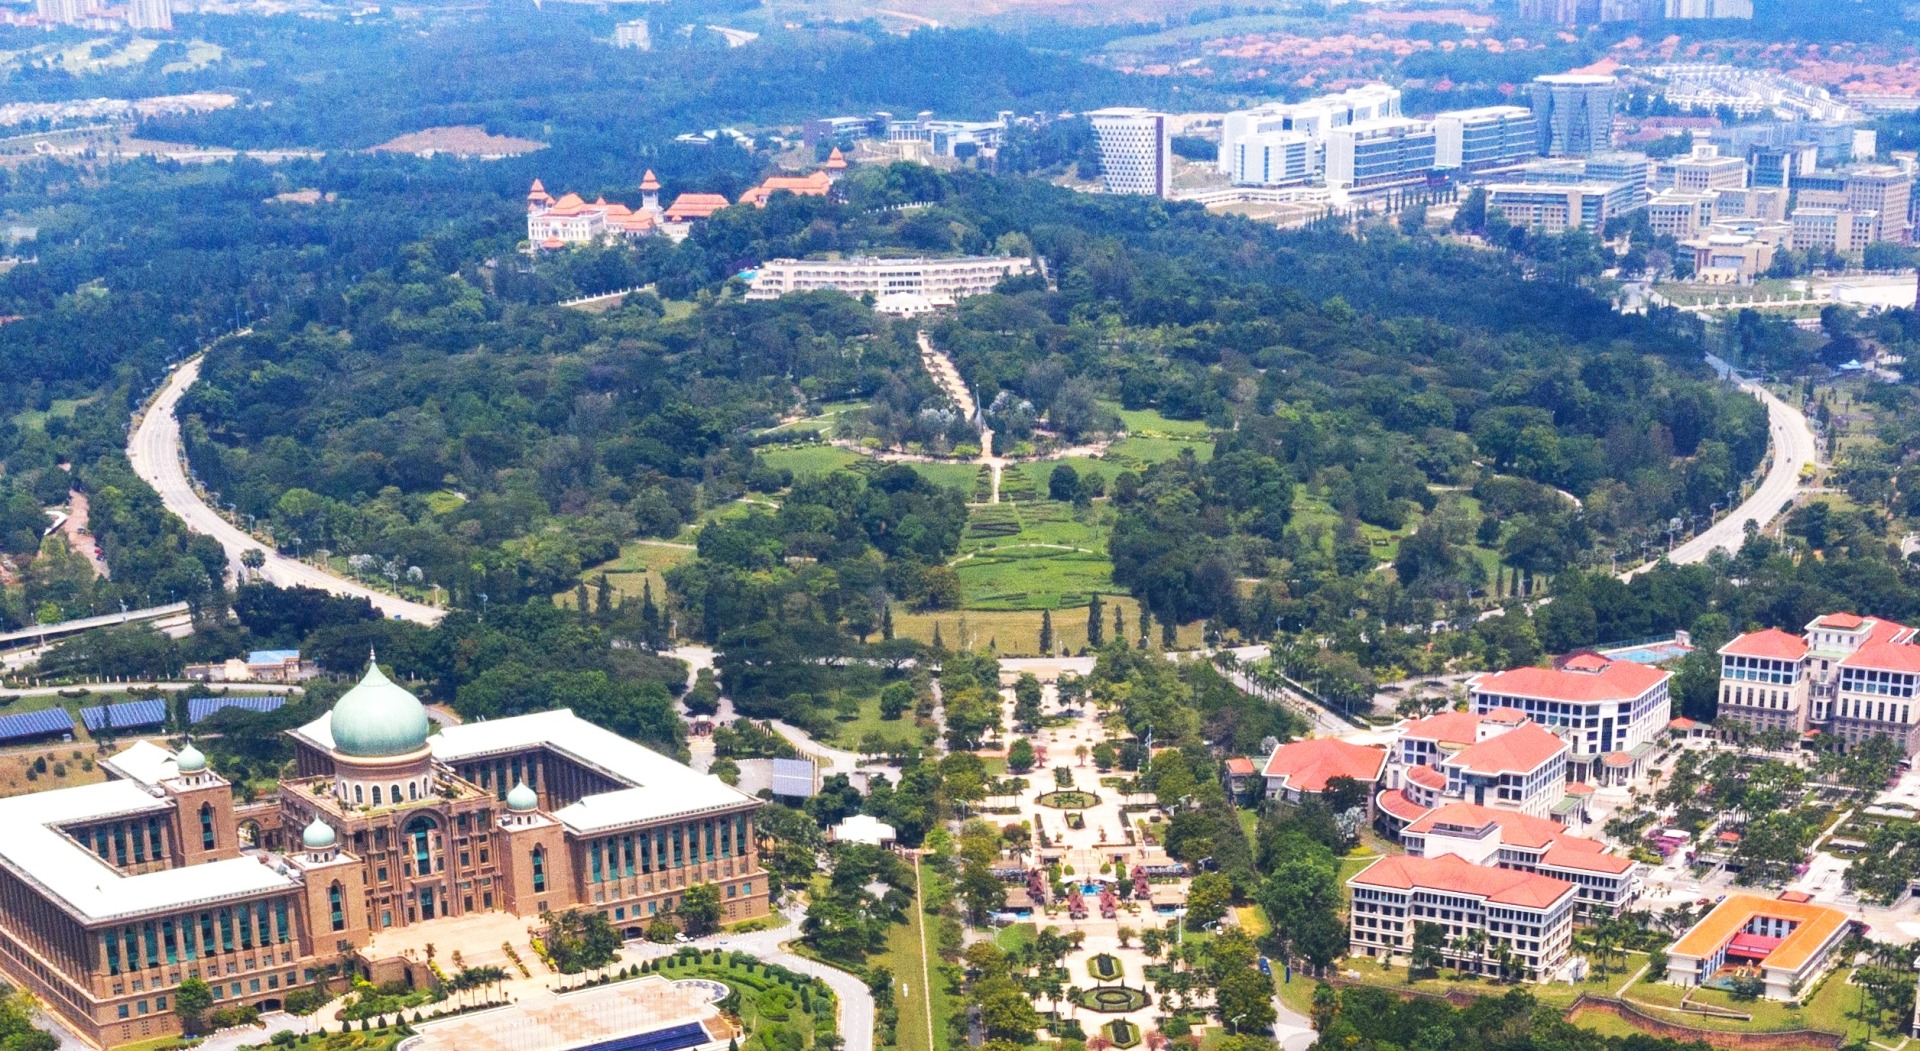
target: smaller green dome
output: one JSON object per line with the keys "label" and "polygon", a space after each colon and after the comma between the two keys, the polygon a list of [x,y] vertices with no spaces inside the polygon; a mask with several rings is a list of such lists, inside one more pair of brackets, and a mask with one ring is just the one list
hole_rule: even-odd
{"label": "smaller green dome", "polygon": [[431,727],[424,705],[410,692],[388,679],[375,662],[371,662],[362,680],[342,697],[332,710],[330,726],[336,750],[346,756],[370,758],[404,755],[416,751],[425,745]]}
{"label": "smaller green dome", "polygon": [[207,766],[207,760],[203,753],[189,742],[175,756],[175,761],[178,772],[182,774],[197,773],[205,770]]}
{"label": "smaller green dome", "polygon": [[516,812],[526,812],[535,810],[538,806],[538,794],[522,780],[507,794],[506,801],[510,810]]}
{"label": "smaller green dome", "polygon": [[333,828],[317,816],[302,832],[303,845],[309,850],[324,850],[333,847],[337,838]]}

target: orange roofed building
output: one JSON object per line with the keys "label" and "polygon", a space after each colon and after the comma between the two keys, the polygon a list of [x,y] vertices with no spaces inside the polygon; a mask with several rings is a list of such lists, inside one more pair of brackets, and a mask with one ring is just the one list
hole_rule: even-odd
{"label": "orange roofed building", "polygon": [[612,239],[629,239],[661,232],[662,215],[658,200],[659,182],[649,169],[642,180],[643,205],[637,210],[617,202],[607,202],[603,196],[590,203],[574,192],[554,199],[538,179],[534,181],[527,197],[527,226],[529,243],[539,249],[551,249]]}
{"label": "orange roofed building", "polygon": [[[1549,979],[1565,965],[1571,946],[1577,888],[1571,882],[1532,872],[1478,866],[1452,853],[1437,857],[1385,856],[1346,881],[1352,891],[1349,955],[1394,958],[1411,956],[1416,923],[1439,923],[1447,933],[1441,948],[1450,964],[1475,973],[1498,974],[1501,947],[1510,950],[1509,975],[1532,980]],[[1485,934],[1486,951],[1462,952],[1471,931]]]}
{"label": "orange roofed building", "polygon": [[746,192],[741,198],[739,203],[764,207],[775,192],[786,191],[801,196],[826,196],[832,188],[834,179],[827,171],[817,171],[804,176],[795,177],[777,176],[768,178],[761,185]]}
{"label": "orange roofed building", "polygon": [[1469,682],[1471,710],[1483,714],[1502,709],[1513,709],[1564,739],[1569,744],[1568,768],[1574,778],[1602,785],[1626,784],[1641,773],[1659,735],[1665,731],[1672,715],[1667,672],[1650,666],[1587,652],[1573,655],[1552,668],[1526,667],[1476,677]]}
{"label": "orange roofed building", "polygon": [[1697,986],[1714,978],[1726,967],[1743,967],[1757,972],[1765,984],[1766,998],[1796,1003],[1829,965],[1850,924],[1846,913],[1802,900],[1771,899],[1749,894],[1729,895],[1668,949],[1667,981],[1681,986]]}
{"label": "orange roofed building", "polygon": [[1574,884],[1578,911],[1585,917],[1611,913],[1639,897],[1646,866],[1630,858],[1611,853],[1604,843],[1573,835],[1558,822],[1511,811],[1465,803],[1448,803],[1421,816],[1406,827],[1401,837],[1409,855],[1424,857],[1456,856],[1475,864],[1542,874]]}
{"label": "orange roofed building", "polygon": [[1799,735],[1821,730],[1847,748],[1874,736],[1892,736],[1910,756],[1920,751],[1920,704],[1915,701],[1916,686],[1920,684],[1920,640],[1913,628],[1885,619],[1842,612],[1825,614],[1808,623],[1799,636],[1774,628],[1744,634],[1721,648],[1722,669],[1718,699],[1718,721],[1760,731],[1784,731]]}
{"label": "orange roofed building", "polygon": [[1330,738],[1311,738],[1280,744],[1267,759],[1262,772],[1266,783],[1266,796],[1297,803],[1307,796],[1317,796],[1325,792],[1329,782],[1337,778],[1346,777],[1358,782],[1371,800],[1387,761],[1387,753],[1384,748],[1353,744]]}

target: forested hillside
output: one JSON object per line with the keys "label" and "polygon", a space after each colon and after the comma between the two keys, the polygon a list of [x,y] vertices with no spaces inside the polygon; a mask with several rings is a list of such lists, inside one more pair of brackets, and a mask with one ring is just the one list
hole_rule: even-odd
{"label": "forested hillside", "polygon": [[[1089,483],[1046,492],[1063,528],[1086,523],[1114,585],[1139,597],[1165,632],[1198,620],[1250,636],[1309,628],[1391,647],[1379,625],[1417,625],[1514,574],[1551,575],[1718,500],[1765,455],[1764,415],[1705,376],[1684,320],[1619,317],[1586,292],[1523,279],[1506,257],[1396,235],[1284,234],[1189,207],[1072,194],[1041,183],[903,166],[851,176],[842,201],[779,198],[767,209],[729,209],[688,239],[523,261],[498,252],[499,239],[447,231],[362,280],[336,309],[277,312],[216,349],[188,405],[191,455],[207,485],[302,546],[365,556],[469,606],[559,593],[637,536],[698,545],[666,578],[682,632],[714,642],[754,628],[766,644],[829,652],[887,629],[895,612],[967,609],[978,546],[962,545],[983,493],[945,464],[885,469],[847,448],[794,453],[793,441],[903,439],[887,422],[944,411],[944,398],[918,368],[915,327],[833,293],[746,304],[730,274],[770,257],[826,251],[1033,251],[1055,280],[1018,279],[929,326],[1013,443],[1063,434],[1092,445],[1065,465]],[[600,315],[542,305],[558,291],[594,281],[659,287]],[[1184,429],[1181,442],[1126,441],[1098,451],[1130,427]],[[1062,586],[1042,609],[1087,602],[1085,587]],[[857,474],[828,483],[806,476],[837,465]],[[829,405],[837,422],[793,428]]]}

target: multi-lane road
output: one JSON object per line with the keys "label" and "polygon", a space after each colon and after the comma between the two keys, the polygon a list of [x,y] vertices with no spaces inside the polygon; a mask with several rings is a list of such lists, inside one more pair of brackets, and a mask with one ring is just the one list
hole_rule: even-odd
{"label": "multi-lane road", "polygon": [[[1757,397],[1768,410],[1771,465],[1758,487],[1746,500],[1693,538],[1675,547],[1665,558],[1678,565],[1704,561],[1716,548],[1735,552],[1744,543],[1748,521],[1761,529],[1781,514],[1800,488],[1802,471],[1816,460],[1817,448],[1815,436],[1805,416],[1755,382],[1740,379],[1740,387]],[[1652,567],[1655,563],[1644,564],[1622,574],[1628,578]]]}
{"label": "multi-lane road", "polygon": [[192,532],[213,537],[225,548],[231,573],[238,573],[244,551],[261,550],[266,562],[256,575],[274,585],[316,588],[347,597],[365,597],[384,615],[432,625],[444,616],[444,610],[387,594],[273,551],[271,546],[241,530],[207,505],[193,489],[183,462],[180,426],[175,412],[180,400],[198,378],[202,360],[198,355],[177,366],[130,432],[127,454],[136,473],[157,491],[166,509],[181,518]]}

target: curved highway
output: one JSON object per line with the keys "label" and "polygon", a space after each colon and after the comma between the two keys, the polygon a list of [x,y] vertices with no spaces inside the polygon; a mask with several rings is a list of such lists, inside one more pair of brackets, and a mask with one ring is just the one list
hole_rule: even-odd
{"label": "curved highway", "polygon": [[230,574],[237,573],[243,551],[261,549],[267,560],[257,576],[278,586],[318,588],[340,596],[367,598],[383,615],[430,625],[444,617],[444,610],[387,594],[277,553],[266,544],[236,527],[201,500],[190,484],[183,460],[180,426],[175,412],[180,399],[198,378],[202,357],[198,355],[178,365],[142,415],[136,418],[126,449],[134,471],[157,491],[166,509],[181,518],[192,532],[214,537],[226,551]]}
{"label": "curved highway", "polygon": [[[1802,470],[1815,461],[1817,447],[1814,434],[1803,414],[1751,380],[1739,380],[1741,388],[1756,396],[1768,410],[1771,465],[1754,494],[1699,534],[1674,548],[1665,558],[1676,565],[1704,561],[1716,548],[1736,552],[1745,541],[1746,523],[1751,520],[1757,528],[1764,528],[1780,515],[1800,488]],[[1657,559],[1621,574],[1627,579],[1656,565]]]}

